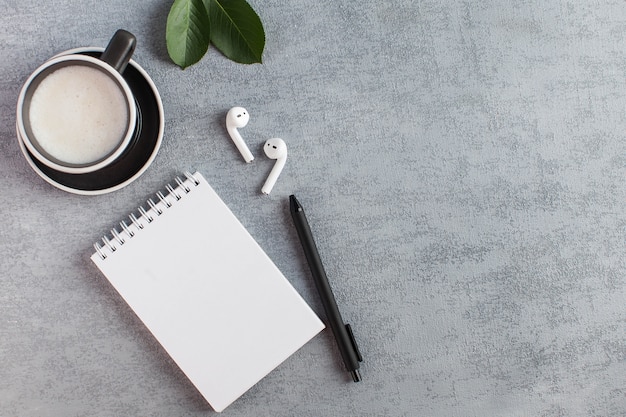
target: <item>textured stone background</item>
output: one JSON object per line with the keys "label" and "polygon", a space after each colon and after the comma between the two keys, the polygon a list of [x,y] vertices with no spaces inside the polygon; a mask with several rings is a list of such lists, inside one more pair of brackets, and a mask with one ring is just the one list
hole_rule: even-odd
{"label": "textured stone background", "polygon": [[[3,1],[0,17],[0,192],[2,196],[0,232],[0,416],[175,416],[212,415],[209,407],[90,262],[93,242],[183,170],[199,169],[312,307],[324,317],[288,212],[287,196],[295,192],[305,207],[345,320],[352,323],[365,358],[360,385],[349,382],[329,331],[324,331],[226,410],[224,416],[620,416],[626,415],[626,194],[624,184],[626,173],[626,4],[620,1],[576,2],[550,0],[496,1],[251,1],[266,26],[267,42],[263,65],[244,66],[231,63],[213,49],[198,65],[182,71],[168,61],[164,39],[165,22],[171,1]],[[55,53],[78,46],[104,46],[117,27],[136,33],[139,43],[134,59],[150,73],[162,95],[166,117],[165,141],[154,163],[140,179],[120,191],[97,197],[74,196],[49,186],[28,167],[15,141],[15,105],[20,86],[35,67]],[[246,166],[227,136],[222,119],[233,104],[247,107],[253,118],[242,134],[258,159]],[[262,143],[271,136],[284,137],[290,150],[287,165],[270,198],[258,192],[273,163],[262,155]]]}

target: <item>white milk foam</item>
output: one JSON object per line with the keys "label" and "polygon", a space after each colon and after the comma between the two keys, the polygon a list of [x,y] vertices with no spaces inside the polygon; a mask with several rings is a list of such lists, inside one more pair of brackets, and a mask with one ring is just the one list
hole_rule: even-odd
{"label": "white milk foam", "polygon": [[83,65],[64,66],[46,76],[36,88],[33,94],[29,110],[30,125],[34,136],[45,152],[61,161],[74,164],[83,164],[97,161],[105,157],[116,148],[125,135],[128,123],[128,108],[124,93],[112,78],[98,69]]}

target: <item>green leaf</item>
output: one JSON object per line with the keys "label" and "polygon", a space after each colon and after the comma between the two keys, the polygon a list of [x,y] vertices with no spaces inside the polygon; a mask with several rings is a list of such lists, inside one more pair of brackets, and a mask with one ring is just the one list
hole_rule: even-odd
{"label": "green leaf", "polygon": [[248,3],[244,0],[204,0],[207,8],[211,24],[210,31],[211,43],[228,58],[238,63],[249,64],[262,62],[262,55],[265,44],[265,33],[260,18]]}
{"label": "green leaf", "polygon": [[166,32],[166,41],[168,53],[173,62],[184,69],[189,66],[198,62],[208,50],[210,39],[210,22],[207,10],[202,0],[175,0],[171,8],[167,19]]}

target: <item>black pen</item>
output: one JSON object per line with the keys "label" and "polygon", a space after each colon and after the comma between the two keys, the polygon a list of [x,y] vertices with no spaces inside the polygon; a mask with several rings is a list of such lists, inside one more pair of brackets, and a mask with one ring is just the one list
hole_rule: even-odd
{"label": "black pen", "polygon": [[342,357],[347,369],[351,375],[354,382],[359,382],[361,379],[359,368],[362,357],[359,351],[349,323],[344,325],[324,269],[307,220],[303,208],[294,195],[290,195],[290,211],[317,289],[321,299],[327,318],[328,323],[333,333]]}

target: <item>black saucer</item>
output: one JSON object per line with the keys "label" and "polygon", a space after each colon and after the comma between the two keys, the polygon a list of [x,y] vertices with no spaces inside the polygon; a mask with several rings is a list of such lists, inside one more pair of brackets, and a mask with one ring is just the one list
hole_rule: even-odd
{"label": "black saucer", "polygon": [[[93,172],[81,174],[69,174],[52,169],[39,161],[26,149],[18,135],[22,150],[36,172],[45,180],[60,189],[79,194],[102,194],[119,189],[129,184],[141,175],[155,158],[161,144],[164,124],[161,99],[148,75],[132,60],[123,75],[135,97],[138,110],[140,114],[141,126],[137,138],[119,159],[110,165]],[[95,49],[79,50],[81,54],[97,57],[101,56],[101,51]]]}

